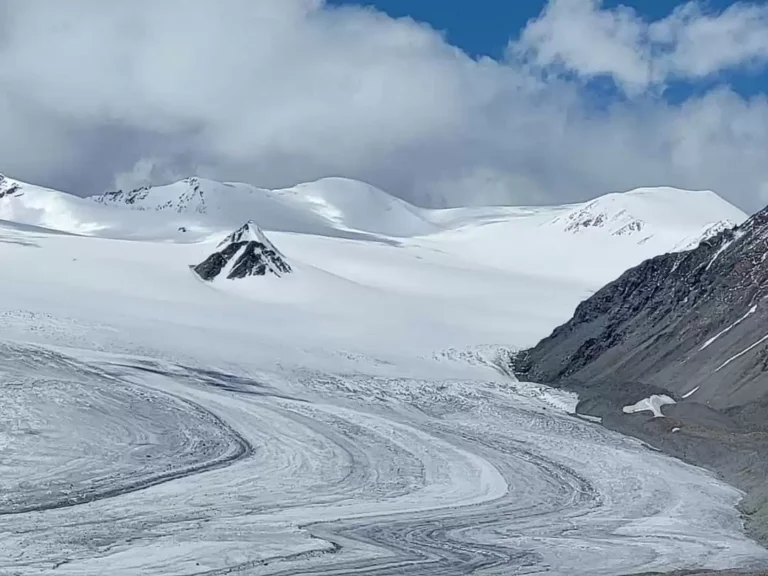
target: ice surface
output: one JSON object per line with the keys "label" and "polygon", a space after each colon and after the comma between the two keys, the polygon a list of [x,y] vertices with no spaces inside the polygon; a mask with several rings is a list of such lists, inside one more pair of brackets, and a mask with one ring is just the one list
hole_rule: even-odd
{"label": "ice surface", "polygon": [[[735,505],[741,494],[709,475],[574,415],[576,396],[507,377],[497,362],[517,346],[528,346],[570,316],[579,299],[651,249],[626,236],[572,239],[545,224],[570,209],[473,208],[430,213],[427,228],[397,215],[386,225],[418,236],[384,236],[352,212],[354,205],[328,191],[300,211],[305,222],[325,222],[322,235],[307,229],[268,233],[297,271],[282,278],[249,278],[216,286],[201,281],[187,268],[212,252],[222,237],[250,217],[240,212],[235,226],[211,215],[213,200],[201,205],[188,185],[183,210],[133,210],[27,187],[22,197],[0,199],[0,216],[26,224],[0,224],[0,387],[0,572],[17,575],[420,574],[488,574],[611,575],[676,568],[725,568],[768,563],[768,553],[744,537]],[[562,265],[578,249],[584,251],[577,266]],[[333,233],[353,226],[367,238]],[[50,233],[47,226],[90,236]],[[395,214],[406,209],[383,199]]]}

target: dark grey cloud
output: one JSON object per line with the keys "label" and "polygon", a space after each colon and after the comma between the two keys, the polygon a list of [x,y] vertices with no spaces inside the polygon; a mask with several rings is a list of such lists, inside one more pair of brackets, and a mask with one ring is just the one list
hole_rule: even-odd
{"label": "dark grey cloud", "polygon": [[[135,184],[166,181],[193,173],[224,180],[241,180],[265,187],[281,187],[326,176],[341,175],[366,180],[415,203],[435,205],[574,201],[609,191],[656,184],[712,189],[750,211],[768,201],[768,177],[763,163],[768,154],[768,104],[764,97],[743,98],[724,85],[675,106],[661,98],[667,80],[703,77],[742,65],[760,66],[768,52],[761,39],[768,37],[766,9],[744,3],[719,15],[707,14],[694,2],[651,24],[626,9],[605,11],[596,0],[551,0],[546,10],[511,44],[507,61],[473,60],[427,26],[408,19],[395,20],[373,10],[328,8],[319,0],[134,0],[125,3],[96,0],[0,0],[0,169],[16,177],[84,194]],[[600,77],[612,79],[627,95],[608,107],[595,107],[585,84]]]}

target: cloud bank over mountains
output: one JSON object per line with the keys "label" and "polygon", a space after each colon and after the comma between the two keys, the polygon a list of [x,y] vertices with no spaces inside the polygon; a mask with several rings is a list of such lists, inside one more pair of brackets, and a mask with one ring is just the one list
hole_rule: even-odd
{"label": "cloud bank over mountains", "polygon": [[[733,73],[763,75],[768,57],[768,5],[738,2],[722,13],[709,12],[701,2],[680,5],[664,18],[651,23],[629,8],[606,9],[598,0],[550,0],[540,15],[511,39],[505,60],[472,59],[428,26],[409,19],[394,19],[370,9],[329,7],[319,0],[182,0],[114,2],[83,0],[55,3],[44,0],[0,0],[0,169],[13,176],[85,194],[113,187],[160,183],[192,174],[277,188],[336,174],[364,180],[417,204],[436,206],[493,203],[545,203],[581,200],[607,191],[662,184],[691,188],[711,188],[748,211],[768,202],[768,101],[764,95],[742,95],[728,84]],[[685,98],[666,97],[681,83],[694,86]]]}

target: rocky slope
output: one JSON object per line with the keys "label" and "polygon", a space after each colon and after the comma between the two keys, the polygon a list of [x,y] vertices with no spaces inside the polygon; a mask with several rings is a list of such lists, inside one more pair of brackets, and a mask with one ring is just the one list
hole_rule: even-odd
{"label": "rocky slope", "polygon": [[264,276],[269,273],[279,277],[292,271],[285,258],[267,238],[253,221],[249,221],[242,227],[231,234],[219,244],[218,249],[204,261],[193,268],[196,274],[206,281],[211,281],[221,277],[229,279],[241,279],[250,276]]}
{"label": "rocky slope", "polygon": [[727,230],[703,242],[694,250],[655,257],[630,270],[580,305],[571,320],[558,328],[535,348],[518,355],[515,368],[520,375],[535,381],[577,383],[587,385],[605,380],[644,383],[664,389],[680,396],[690,393],[696,401],[718,408],[727,408],[758,400],[768,391],[768,307],[764,301],[768,291],[768,211],[762,211],[738,228]]}
{"label": "rocky slope", "polygon": [[[602,417],[604,424],[645,439],[675,455],[719,471],[727,479],[750,492],[744,506],[752,521],[750,527],[757,537],[768,540],[768,512],[766,479],[768,472],[768,266],[768,207],[735,229],[723,231],[689,251],[655,257],[630,270],[579,305],[572,318],[535,347],[515,355],[512,371],[522,379],[577,389],[581,397],[580,412]],[[654,394],[666,394],[678,402],[662,407],[665,418],[653,418],[651,413],[624,414],[622,409]]]}
{"label": "rocky slope", "polygon": [[19,193],[20,187],[17,183],[8,179],[2,174],[0,172],[0,199],[9,196]]}

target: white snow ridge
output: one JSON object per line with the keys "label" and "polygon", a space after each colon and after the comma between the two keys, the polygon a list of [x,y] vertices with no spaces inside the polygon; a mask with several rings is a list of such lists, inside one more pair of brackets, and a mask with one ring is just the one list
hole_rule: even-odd
{"label": "white snow ridge", "polygon": [[584,576],[747,567],[768,561],[768,553],[744,536],[736,505],[742,494],[703,471],[644,448],[640,443],[573,415],[576,395],[533,383],[513,382],[494,360],[499,354],[533,345],[567,319],[582,299],[642,260],[672,249],[713,221],[740,219],[739,211],[713,195],[672,191],[618,195],[611,201],[644,225],[627,235],[596,226],[575,233],[551,222],[586,205],[535,207],[496,206],[432,210],[415,207],[363,182],[333,178],[279,190],[193,178],[168,185],[88,199],[6,178],[0,188],[0,376],[0,574],[83,576],[152,576],[345,574],[390,575],[536,574]]}

